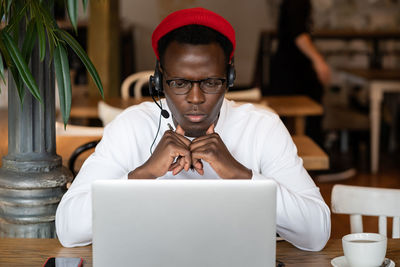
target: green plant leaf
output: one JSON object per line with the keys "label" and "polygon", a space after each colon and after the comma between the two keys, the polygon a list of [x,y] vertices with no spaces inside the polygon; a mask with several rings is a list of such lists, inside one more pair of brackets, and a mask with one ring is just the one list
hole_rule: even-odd
{"label": "green plant leaf", "polygon": [[22,83],[22,81],[18,72],[16,68],[13,64],[8,51],[4,44],[3,39],[3,31],[0,31],[0,49],[8,67],[12,74],[13,79],[17,88],[18,95],[20,100],[21,106],[23,106],[23,101],[25,94],[25,89]]}
{"label": "green plant leaf", "polygon": [[[4,45],[9,53],[11,60],[15,66],[18,71],[19,75],[31,93],[39,102],[43,104],[38,87],[26,63],[18,49],[14,41],[11,37],[7,32],[3,31],[2,33]],[[13,76],[16,77],[15,75],[13,72]]]}
{"label": "green plant leaf", "polygon": [[85,52],[79,44],[70,34],[63,30],[58,30],[57,32],[62,39],[66,42],[68,43],[68,44],[80,59],[85,66],[92,78],[99,90],[102,97],[104,98],[103,87],[99,76],[93,64],[86,54]]}
{"label": "green plant leaf", "polygon": [[65,128],[68,121],[71,107],[71,85],[68,58],[66,50],[62,44],[58,44],[55,48],[54,55],[54,63],[57,82],[59,94],[60,104],[60,108],[63,119],[64,125]]}
{"label": "green plant leaf", "polygon": [[22,81],[18,71],[16,67],[14,66],[9,66],[9,68],[12,74],[13,78],[14,81],[17,88],[18,95],[20,100],[21,106],[23,106],[23,103],[25,95],[25,88]]}
{"label": "green plant leaf", "polygon": [[49,8],[47,5],[37,5],[37,9],[40,14],[41,14],[42,18],[43,24],[46,30],[47,36],[48,45],[50,53],[50,57],[52,60],[53,56],[53,53],[55,45],[58,41],[56,37],[57,37],[54,31],[56,29],[58,29],[56,22],[50,13]]}
{"label": "green plant leaf", "polygon": [[82,1],[84,12],[86,12],[87,8],[88,0],[82,0]]}
{"label": "green plant leaf", "polygon": [[78,3],[77,5],[78,0],[67,0],[67,7],[70,20],[73,27],[76,33],[77,29],[77,19],[78,7]]}
{"label": "green plant leaf", "polygon": [[[4,66],[2,54],[0,54],[0,75],[5,85],[4,69]],[[1,94],[1,89],[0,92]]]}
{"label": "green plant leaf", "polygon": [[3,16],[7,17],[5,16],[5,12],[3,8],[4,5],[1,1],[0,6],[0,18],[2,19],[6,19],[4,18],[3,17]]}
{"label": "green plant leaf", "polygon": [[2,8],[1,18],[3,18],[3,14],[5,17],[5,21],[9,20],[8,19],[8,17],[10,10],[11,5],[13,1],[11,0],[6,0],[1,2]]}
{"label": "green plant leaf", "polygon": [[11,12],[10,11],[10,8],[13,1],[14,0],[6,0],[7,9],[7,13]]}
{"label": "green plant leaf", "polygon": [[38,36],[39,44],[39,53],[40,61],[43,61],[45,56],[46,48],[46,39],[45,30],[42,21],[38,20],[36,22],[36,27]]}
{"label": "green plant leaf", "polygon": [[27,7],[28,3],[24,3],[23,1],[15,1],[13,2],[14,4],[9,8],[13,9],[10,11],[14,14],[10,17],[10,19],[5,29],[8,33],[13,33],[14,39],[18,44],[19,32],[19,26],[21,21],[25,14]]}
{"label": "green plant leaf", "polygon": [[35,20],[33,19],[29,22],[26,33],[22,47],[21,52],[24,59],[28,64],[36,39],[36,33]]}

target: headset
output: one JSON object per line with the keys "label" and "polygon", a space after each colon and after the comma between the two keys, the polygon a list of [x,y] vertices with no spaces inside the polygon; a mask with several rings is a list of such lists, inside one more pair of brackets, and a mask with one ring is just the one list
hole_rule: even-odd
{"label": "headset", "polygon": [[[169,112],[162,108],[162,107],[154,98],[155,94],[159,98],[161,97],[160,96],[163,92],[163,81],[162,74],[160,70],[160,64],[158,60],[157,59],[154,75],[150,76],[149,81],[149,92],[154,101],[161,110],[161,114],[164,118],[168,118],[169,116]],[[234,59],[232,58],[231,62],[228,64],[227,79],[228,88],[232,88],[234,86],[234,82],[236,77],[236,72],[234,66]]]}

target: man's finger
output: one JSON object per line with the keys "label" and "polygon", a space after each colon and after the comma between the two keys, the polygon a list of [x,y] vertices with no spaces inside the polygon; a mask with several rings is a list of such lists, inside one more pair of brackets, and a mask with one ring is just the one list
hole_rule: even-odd
{"label": "man's finger", "polygon": [[193,166],[197,172],[201,175],[203,175],[204,174],[203,165],[201,161],[199,160],[197,160],[193,165]]}
{"label": "man's finger", "polygon": [[210,134],[214,133],[214,126],[215,128],[214,123],[212,123],[208,129],[207,128],[206,134]]}
{"label": "man's finger", "polygon": [[202,169],[195,168],[195,169],[200,175],[204,175],[204,170]]}
{"label": "man's finger", "polygon": [[172,173],[174,176],[181,172],[183,169],[183,167],[179,165],[173,169],[172,172]]}
{"label": "man's finger", "polygon": [[176,133],[177,133],[183,136],[185,135],[185,132],[182,127],[178,124],[176,129]]}
{"label": "man's finger", "polygon": [[168,170],[169,171],[171,171],[178,166],[179,166],[181,165],[177,162],[175,162],[171,164]]}
{"label": "man's finger", "polygon": [[178,134],[175,134],[175,138],[176,136],[180,142],[186,146],[187,146],[188,148],[191,143],[191,141],[182,135]]}
{"label": "man's finger", "polygon": [[163,135],[168,135],[173,138],[181,144],[187,147],[190,145],[191,141],[182,135],[177,132],[171,131],[165,131],[167,132]]}
{"label": "man's finger", "polygon": [[189,170],[191,162],[190,159],[187,158],[187,156],[185,157],[178,157],[176,163],[180,166],[187,171]]}

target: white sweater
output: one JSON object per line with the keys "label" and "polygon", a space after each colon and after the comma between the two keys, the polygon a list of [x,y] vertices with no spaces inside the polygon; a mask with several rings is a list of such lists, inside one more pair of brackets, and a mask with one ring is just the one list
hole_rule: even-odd
{"label": "white sweater", "polygon": [[[296,148],[288,132],[277,115],[264,109],[257,108],[250,104],[238,105],[234,102],[225,99],[215,129],[234,158],[247,168],[251,169],[253,174],[252,179],[273,179],[277,184],[277,231],[279,235],[300,249],[309,250],[320,250],[324,247],[330,236],[330,212],[315,184],[303,166],[302,159],[298,157]],[[94,153],[86,160],[75,180],[60,202],[56,214],[56,228],[58,237],[62,245],[67,247],[80,246],[90,244],[92,240],[92,224],[91,183],[96,180],[105,179],[127,179],[128,173],[143,164],[150,156],[150,147],[157,131],[160,115],[160,110],[154,103],[147,102],[128,108],[106,127],[101,141],[97,146]],[[184,170],[174,177],[170,172],[158,179],[171,178],[201,179],[202,177],[220,179],[208,163],[204,163],[204,177],[189,169],[188,173]],[[167,119],[162,118],[160,128],[153,150],[168,127],[167,122],[173,125],[171,117]],[[169,111],[164,99],[163,107]]]}

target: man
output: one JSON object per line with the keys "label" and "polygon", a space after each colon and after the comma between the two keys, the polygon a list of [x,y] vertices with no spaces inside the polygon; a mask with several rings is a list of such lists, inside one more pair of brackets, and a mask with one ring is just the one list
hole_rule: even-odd
{"label": "man", "polygon": [[[317,188],[303,167],[295,146],[289,134],[276,114],[247,105],[239,106],[223,97],[229,85],[233,85],[234,71],[232,62],[235,46],[235,39],[233,27],[220,16],[210,11],[200,8],[177,11],[165,18],[153,33],[152,40],[158,62],[153,80],[156,92],[164,91],[165,99],[160,102],[161,113],[167,118],[161,120],[160,109],[153,103],[148,102],[128,108],[105,129],[104,135],[95,152],[86,161],[71,187],[64,196],[57,210],[56,219],[57,234],[63,246],[76,246],[89,244],[91,240],[91,199],[90,186],[92,181],[100,179],[196,179],[200,178],[215,179],[273,179],[278,183],[277,200],[277,231],[281,236],[301,249],[312,250],[321,250],[328,240],[330,232],[330,213]],[[163,134],[157,135],[158,127]],[[152,142],[156,148],[152,152]]]}

